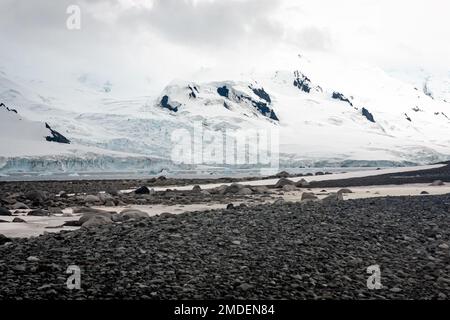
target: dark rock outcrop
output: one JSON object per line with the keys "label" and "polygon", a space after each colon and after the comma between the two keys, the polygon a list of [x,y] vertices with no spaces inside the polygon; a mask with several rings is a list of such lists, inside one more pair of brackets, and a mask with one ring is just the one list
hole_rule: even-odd
{"label": "dark rock outcrop", "polygon": [[332,98],[338,100],[345,102],[346,102],[352,106],[353,108],[353,105],[351,101],[341,93],[335,91],[334,93],[333,91]]}
{"label": "dark rock outcrop", "polygon": [[271,103],[271,99],[269,94],[263,89],[265,88],[255,88],[251,86],[248,87],[253,91],[253,93],[256,95],[260,98],[264,100],[268,103],[270,104]]}
{"label": "dark rock outcrop", "polygon": [[165,95],[161,100],[160,105],[161,107],[169,110],[174,112],[178,112],[178,106],[172,106],[169,102],[169,96]]}
{"label": "dark rock outcrop", "polygon": [[362,110],[362,115],[368,120],[371,122],[375,123],[376,122],[374,118],[372,113],[369,112],[369,110],[363,107]]}
{"label": "dark rock outcrop", "polygon": [[51,136],[46,136],[46,140],[50,142],[54,142],[66,144],[70,144],[70,140],[58,132],[52,129],[48,123],[45,123],[46,128],[49,130],[50,130]]}

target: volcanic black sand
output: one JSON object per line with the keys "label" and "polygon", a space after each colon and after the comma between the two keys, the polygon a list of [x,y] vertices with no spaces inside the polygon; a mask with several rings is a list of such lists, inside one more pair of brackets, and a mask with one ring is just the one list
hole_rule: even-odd
{"label": "volcanic black sand", "polygon": [[[383,299],[387,298],[446,299],[450,298],[450,259],[449,255],[450,233],[450,195],[438,196],[382,198],[340,201],[328,204],[318,202],[298,203],[282,203],[252,207],[236,207],[232,209],[161,216],[42,236],[30,239],[16,239],[0,248],[0,299],[123,299],[201,299],[233,298],[266,299]],[[71,291],[66,288],[66,267],[77,264],[81,269],[81,289]],[[366,285],[368,266],[380,264],[382,290],[369,290]]]}

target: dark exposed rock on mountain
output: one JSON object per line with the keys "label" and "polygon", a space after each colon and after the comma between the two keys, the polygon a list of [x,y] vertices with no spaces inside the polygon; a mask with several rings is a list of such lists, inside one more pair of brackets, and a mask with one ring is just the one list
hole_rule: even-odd
{"label": "dark exposed rock on mountain", "polygon": [[18,113],[16,109],[11,109],[4,104],[5,103],[0,103],[0,107],[2,107],[6,109],[8,111],[13,112],[17,114]]}
{"label": "dark exposed rock on mountain", "polygon": [[70,140],[68,139],[58,132],[52,129],[48,124],[49,123],[45,123],[46,128],[50,130],[51,136],[46,136],[46,140],[52,142],[62,143],[66,144],[70,144]]}
{"label": "dark exposed rock on mountain", "polygon": [[217,90],[218,94],[223,97],[228,98],[229,98],[229,89],[225,86],[221,87],[220,86]]}
{"label": "dark exposed rock on mountain", "polygon": [[406,120],[408,120],[410,122],[412,122],[412,120],[405,112],[404,116],[405,114]]}
{"label": "dark exposed rock on mountain", "polygon": [[[237,103],[246,102],[255,108],[258,112],[264,116],[276,121],[280,121],[273,110],[268,104],[269,104],[268,100],[271,101],[270,96],[266,93],[264,89],[253,89],[250,87],[254,93],[254,90],[259,90],[254,94],[263,100],[268,102],[258,101],[247,95],[241,92],[236,91],[225,85],[217,88],[217,93],[221,96]],[[224,108],[230,109],[230,107],[224,102]]]}
{"label": "dark exposed rock on mountain", "polygon": [[248,87],[253,91],[253,93],[256,95],[260,98],[264,100],[268,103],[270,104],[272,102],[270,96],[264,89],[265,88],[255,88],[251,86]]}
{"label": "dark exposed rock on mountain", "polygon": [[370,120],[369,121],[374,123],[376,122],[372,114],[372,113],[369,112],[369,110],[363,107],[362,110],[362,115],[368,119],[366,120]]}
{"label": "dark exposed rock on mountain", "polygon": [[295,79],[294,80],[293,85],[303,91],[309,94],[312,88],[312,87],[310,79],[306,76],[298,71],[295,71],[294,74]]}
{"label": "dark exposed rock on mountain", "polygon": [[334,99],[349,103],[351,107],[352,106],[353,108],[353,105],[351,101],[341,93],[335,91],[334,93],[333,91],[332,98]]}
{"label": "dark exposed rock on mountain", "polygon": [[189,84],[188,89],[190,90],[189,97],[194,99],[197,98],[197,95],[199,92],[198,88],[195,86],[190,86]]}
{"label": "dark exposed rock on mountain", "polygon": [[163,108],[167,109],[171,111],[176,112],[178,111],[178,106],[172,106],[169,102],[169,96],[165,95],[162,99],[160,105]]}

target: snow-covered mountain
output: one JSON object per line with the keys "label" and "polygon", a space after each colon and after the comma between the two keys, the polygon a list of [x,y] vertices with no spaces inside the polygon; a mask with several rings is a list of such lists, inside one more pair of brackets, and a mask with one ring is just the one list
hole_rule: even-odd
{"label": "snow-covered mountain", "polygon": [[[282,166],[369,165],[424,163],[450,159],[450,105],[431,91],[437,84],[420,87],[391,76],[379,69],[355,64],[329,57],[311,61],[302,57],[291,69],[242,75],[237,79],[212,79],[206,82],[193,79],[171,82],[157,97],[145,96],[125,98],[115,92],[116,86],[107,80],[93,81],[84,73],[71,81],[49,82],[43,80],[25,79],[4,72],[0,74],[0,102],[17,110],[18,114],[1,113],[2,123],[8,122],[8,129],[2,129],[0,171],[49,169],[32,166],[30,159],[53,159],[49,170],[79,171],[103,169],[94,159],[102,159],[109,170],[132,170],[133,166],[146,170],[177,167],[171,162],[174,145],[173,132],[184,128],[191,133],[194,123],[201,123],[205,132],[221,132],[226,130],[251,129],[276,130],[280,138],[280,158]],[[45,126],[35,133],[36,122],[49,123],[52,128],[70,140],[71,144],[64,145],[45,141]],[[20,139],[16,132],[32,132],[27,137],[27,144],[16,143]],[[66,165],[71,158],[76,159],[77,166]],[[24,117],[19,121],[9,121],[16,116]],[[26,158],[28,165],[17,165]]]}

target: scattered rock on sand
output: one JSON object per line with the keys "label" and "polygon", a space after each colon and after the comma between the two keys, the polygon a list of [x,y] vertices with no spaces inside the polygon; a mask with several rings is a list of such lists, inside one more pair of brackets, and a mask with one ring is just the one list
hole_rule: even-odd
{"label": "scattered rock on sand", "polygon": [[2,207],[0,207],[0,216],[10,216],[12,215],[10,211],[6,208]]}
{"label": "scattered rock on sand", "polygon": [[11,221],[14,223],[26,223],[26,222],[25,220],[18,217],[16,217]]}
{"label": "scattered rock on sand", "polygon": [[293,181],[286,178],[282,178],[275,184],[275,188],[282,188],[286,185],[295,185],[295,183]]}
{"label": "scattered rock on sand", "polygon": [[440,180],[435,180],[437,181],[433,181],[430,185],[431,186],[442,186],[446,184],[444,182]]}
{"label": "scattered rock on sand", "polygon": [[308,200],[317,200],[318,198],[314,193],[310,192],[305,192],[302,194],[301,201]]}

